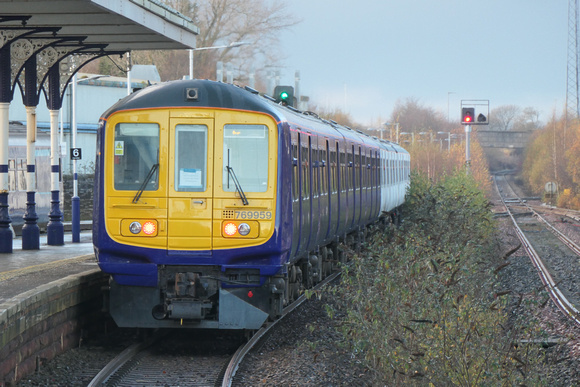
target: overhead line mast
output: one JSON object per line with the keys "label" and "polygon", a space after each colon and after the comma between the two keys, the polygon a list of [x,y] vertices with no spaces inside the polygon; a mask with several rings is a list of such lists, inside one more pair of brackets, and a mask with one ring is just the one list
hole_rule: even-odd
{"label": "overhead line mast", "polygon": [[572,120],[576,120],[579,116],[579,107],[580,109],[578,90],[578,69],[579,65],[578,60],[578,0],[569,0],[568,13],[568,42],[567,65],[567,82],[566,105],[566,128]]}

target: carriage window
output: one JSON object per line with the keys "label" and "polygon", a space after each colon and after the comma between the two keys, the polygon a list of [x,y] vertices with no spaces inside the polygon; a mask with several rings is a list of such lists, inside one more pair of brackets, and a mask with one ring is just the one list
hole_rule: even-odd
{"label": "carriage window", "polygon": [[[298,147],[297,143],[293,143],[292,146],[293,169],[292,177],[293,175],[292,182],[292,191],[293,197],[292,195],[293,200],[297,200],[299,197],[299,174],[298,157],[299,159],[298,151]],[[296,163],[296,165],[294,165],[294,160]]]}
{"label": "carriage window", "polygon": [[346,155],[344,152],[340,152],[340,169],[341,169],[339,173],[340,185],[341,192],[343,192],[348,189],[347,184],[347,180],[346,175],[347,177],[346,159]]}
{"label": "carriage window", "polygon": [[[231,192],[236,192],[236,186],[233,179],[234,174],[244,192],[266,192],[268,187],[268,152],[269,148],[268,143],[268,128],[264,125],[243,125],[232,124],[224,126],[223,171],[223,179],[222,186],[224,191]],[[228,165],[233,173],[228,173]]]}
{"label": "carriage window", "polygon": [[[301,147],[301,154],[302,162],[301,160],[302,172],[302,199],[304,200],[310,198],[310,194],[309,175],[310,177],[309,168],[309,149],[310,143],[309,141],[308,147],[304,146]],[[310,137],[309,140],[310,141]]]}
{"label": "carriage window", "polygon": [[361,169],[360,171],[361,165],[361,148],[359,147],[358,151],[358,155],[356,152],[354,146],[353,147],[354,166],[353,183],[353,190],[360,190],[361,186]]}
{"label": "carriage window", "polygon": [[207,126],[203,125],[189,125],[184,124],[176,126],[176,131],[175,144],[176,149],[175,162],[175,190],[188,192],[195,191],[205,191],[207,187],[207,150],[208,146],[207,141]]}
{"label": "carriage window", "polygon": [[115,126],[114,149],[114,186],[116,190],[137,190],[152,191],[158,189],[159,137],[159,125],[155,123],[120,123]]}
{"label": "carriage window", "polygon": [[328,192],[328,173],[330,166],[328,162],[328,139],[326,142],[326,148],[321,150],[320,149],[321,158],[322,162],[321,163],[323,166],[321,170],[321,193],[323,194],[327,194]]}
{"label": "carriage window", "polygon": [[338,149],[338,144],[336,145],[337,149],[335,150],[333,149],[330,153],[330,164],[329,162],[331,177],[331,187],[332,193],[336,193],[338,189],[338,181],[337,177],[338,167],[337,159]]}
{"label": "carriage window", "polygon": [[[361,187],[366,190],[367,182],[367,172],[368,174],[367,167],[366,153],[363,149],[363,152],[361,156],[361,182],[362,180]],[[360,152],[360,147],[359,150]]]}
{"label": "carriage window", "polygon": [[318,149],[314,148],[313,150],[312,148],[312,165],[314,166],[313,171],[313,195],[314,197],[318,197],[320,192],[320,180],[321,164],[319,156],[319,152],[320,153]]}

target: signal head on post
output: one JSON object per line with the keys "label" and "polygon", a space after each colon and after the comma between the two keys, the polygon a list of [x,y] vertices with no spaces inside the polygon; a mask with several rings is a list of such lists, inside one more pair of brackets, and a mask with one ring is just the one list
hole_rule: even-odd
{"label": "signal head on post", "polygon": [[291,86],[276,86],[274,92],[274,96],[277,102],[286,105],[294,106],[294,88]]}
{"label": "signal head on post", "polygon": [[462,109],[462,113],[461,117],[462,119],[461,123],[464,125],[471,125],[474,123],[475,119],[474,115],[475,115],[475,108],[465,107],[463,108]]}

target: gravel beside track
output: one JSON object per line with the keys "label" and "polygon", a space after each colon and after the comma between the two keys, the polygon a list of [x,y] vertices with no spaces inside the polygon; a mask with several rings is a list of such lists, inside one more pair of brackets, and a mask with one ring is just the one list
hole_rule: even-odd
{"label": "gravel beside track", "polygon": [[322,298],[313,297],[287,317],[261,346],[248,354],[235,376],[233,386],[371,386],[373,381],[373,373],[364,365],[362,356],[351,352],[347,349],[344,337],[336,331],[343,316],[338,314],[331,319],[326,312],[325,305],[333,302],[332,294],[322,293]]}
{"label": "gravel beside track", "polygon": [[[556,307],[547,294],[535,268],[524,250],[521,248],[507,258],[509,265],[499,272],[499,278],[504,288],[510,290],[515,294],[520,295],[525,302],[514,301],[511,307],[512,315],[528,321],[537,320],[549,339],[544,366],[545,381],[548,386],[580,386],[580,329]],[[563,249],[565,255],[569,257],[566,264],[561,263],[551,265],[558,277],[560,290],[576,302],[579,290],[576,286],[580,273],[580,257],[570,255],[569,250]],[[562,246],[561,242],[554,242],[549,231],[539,227],[532,229],[533,233],[525,232],[527,237],[546,264],[550,266],[550,257],[557,257]],[[503,252],[508,252],[520,244],[509,218],[498,219],[500,244]],[[556,216],[542,214],[549,222],[580,246],[580,228],[569,223],[555,222]],[[499,213],[504,211],[498,196],[494,196],[492,211]],[[520,197],[532,196],[522,190],[511,182],[512,187]]]}

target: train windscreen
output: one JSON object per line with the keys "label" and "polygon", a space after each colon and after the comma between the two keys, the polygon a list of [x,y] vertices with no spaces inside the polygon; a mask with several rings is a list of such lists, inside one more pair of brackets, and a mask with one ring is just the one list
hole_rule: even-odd
{"label": "train windscreen", "polygon": [[114,185],[116,190],[144,190],[149,191],[158,189],[158,174],[156,170],[159,160],[159,125],[155,123],[118,123],[115,128],[114,149]]}
{"label": "train windscreen", "polygon": [[268,187],[268,154],[269,150],[268,133],[268,128],[264,125],[244,125],[235,124],[225,125],[224,132],[223,191],[230,192],[236,191],[236,187],[232,177],[232,173],[228,173],[228,170],[233,171],[239,182],[241,189],[245,192],[266,192]]}

